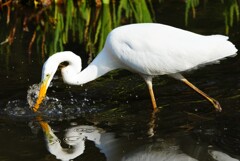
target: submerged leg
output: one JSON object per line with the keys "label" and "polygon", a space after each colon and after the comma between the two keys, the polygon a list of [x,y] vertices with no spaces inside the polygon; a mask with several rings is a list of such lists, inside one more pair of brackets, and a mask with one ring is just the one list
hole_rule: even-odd
{"label": "submerged leg", "polygon": [[154,94],[152,86],[152,77],[144,77],[144,79],[148,87],[151,99],[154,112],[156,109],[157,111],[157,106]]}
{"label": "submerged leg", "polygon": [[202,96],[212,103],[216,110],[220,112],[222,109],[218,101],[212,98],[202,91],[195,86],[185,78],[181,78],[180,80],[190,87]]}

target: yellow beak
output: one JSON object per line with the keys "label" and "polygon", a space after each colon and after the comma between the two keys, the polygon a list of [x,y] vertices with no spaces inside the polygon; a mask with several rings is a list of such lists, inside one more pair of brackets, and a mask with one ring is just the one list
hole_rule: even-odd
{"label": "yellow beak", "polygon": [[49,79],[49,77],[47,77],[47,78],[43,80],[41,84],[39,93],[38,98],[34,107],[33,106],[33,111],[36,112],[39,108],[40,105],[44,99],[46,95],[47,89],[48,87],[47,86]]}

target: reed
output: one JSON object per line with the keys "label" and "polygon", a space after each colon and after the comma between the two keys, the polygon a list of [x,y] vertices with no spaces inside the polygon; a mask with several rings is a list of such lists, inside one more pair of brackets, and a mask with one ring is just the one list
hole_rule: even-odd
{"label": "reed", "polygon": [[199,0],[186,0],[185,3],[186,3],[185,6],[185,25],[189,25],[188,24],[189,11],[192,10],[192,17],[195,18],[196,18],[196,9],[195,9],[199,4]]}
{"label": "reed", "polygon": [[225,6],[223,14],[224,15],[225,23],[225,33],[228,34],[229,34],[229,28],[233,26],[234,20],[237,22],[239,21],[239,6],[238,2],[240,1],[234,0],[225,0],[221,2],[225,5],[223,6]]}
{"label": "reed", "polygon": [[[224,18],[225,26],[225,34],[229,34],[229,30],[233,25],[234,22],[239,22],[239,8],[240,2],[237,0],[220,0],[224,9],[222,12]],[[195,0],[186,0],[185,3],[185,25],[188,25],[188,22],[190,10],[192,11],[192,17],[195,18],[196,18],[197,15],[196,8],[197,7],[202,3],[207,3],[207,1],[201,2],[203,1]]]}
{"label": "reed", "polygon": [[[71,42],[76,42],[84,46],[84,50],[89,56],[89,61],[91,61],[103,47],[106,38],[109,32],[114,28],[121,25],[129,23],[151,22],[155,22],[155,13],[153,3],[156,5],[156,1],[150,0],[140,0],[136,1],[124,0],[97,0],[90,1],[84,0],[57,0],[51,2],[56,4],[49,5],[48,7],[39,7],[39,3],[30,15],[24,15],[24,19],[20,21],[14,15],[16,7],[9,7],[13,4],[11,0],[7,0],[0,4],[2,9],[6,9],[6,15],[0,15],[6,17],[0,19],[0,21],[6,21],[6,32],[1,32],[0,34],[1,38],[6,38],[0,40],[0,48],[7,44],[10,46],[15,42],[14,37],[23,37],[23,35],[28,33],[21,30],[28,31],[28,27],[31,27],[30,36],[31,38],[24,41],[28,41],[28,52],[30,57],[32,53],[41,53],[41,59],[43,60],[48,56],[60,51],[64,50],[66,45]],[[223,10],[222,11],[223,19],[225,23],[225,33],[229,35],[229,31],[235,22],[239,22],[239,0],[218,0],[221,1]],[[189,25],[189,15],[197,19],[197,7],[203,3],[207,5],[208,1],[192,0],[187,0],[182,2],[185,7],[185,15],[184,17],[185,25]],[[162,0],[157,2],[159,6],[171,2]],[[48,4],[46,1],[44,4]]]}

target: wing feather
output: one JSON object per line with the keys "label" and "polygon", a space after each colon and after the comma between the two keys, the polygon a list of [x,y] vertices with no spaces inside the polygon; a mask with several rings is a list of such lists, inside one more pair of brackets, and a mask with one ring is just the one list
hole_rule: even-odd
{"label": "wing feather", "polygon": [[133,25],[129,25],[117,28],[110,33],[107,39],[106,46],[117,58],[123,65],[124,68],[139,73],[151,75],[157,75],[177,73],[197,67],[197,66],[210,63],[231,55],[235,54],[237,50],[231,42],[227,41],[228,37],[220,35],[205,36],[168,26],[159,24],[137,24]]}

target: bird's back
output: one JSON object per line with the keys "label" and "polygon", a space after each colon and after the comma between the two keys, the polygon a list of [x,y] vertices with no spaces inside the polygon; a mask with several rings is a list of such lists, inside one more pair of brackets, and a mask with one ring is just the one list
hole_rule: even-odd
{"label": "bird's back", "polygon": [[237,50],[233,44],[228,41],[228,37],[220,35],[205,36],[169,26],[160,24],[135,24],[119,27],[113,30],[108,36],[105,47],[112,54],[121,62],[123,68],[136,72],[149,75],[159,75],[176,73],[194,68],[200,65],[216,61],[225,57],[235,55]]}

